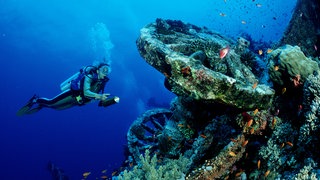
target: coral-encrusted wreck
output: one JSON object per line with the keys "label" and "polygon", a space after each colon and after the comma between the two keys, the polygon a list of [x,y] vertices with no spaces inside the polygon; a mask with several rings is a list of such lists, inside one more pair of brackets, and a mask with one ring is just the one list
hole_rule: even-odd
{"label": "coral-encrusted wreck", "polygon": [[[266,109],[270,108],[275,91],[266,85],[260,84],[258,78],[240,60],[244,57],[253,57],[247,55],[249,42],[240,37],[236,42],[211,31],[178,21],[157,19],[155,23],[150,24],[141,30],[141,35],[137,42],[138,49],[147,62],[164,74],[166,87],[178,96],[172,101],[170,110],[162,109],[155,109],[147,111],[132,124],[127,134],[129,151],[131,155],[126,162],[129,169],[133,168],[131,172],[124,171],[119,178],[129,179],[136,177],[143,179],[158,177],[158,179],[203,179],[222,178],[229,175],[236,176],[240,169],[235,164],[245,156],[247,144],[251,141],[251,136],[262,136],[267,127],[268,123],[272,122],[272,118]],[[226,46],[230,47],[230,51],[225,58],[219,58],[219,51]],[[259,113],[245,111],[259,109]],[[159,169],[166,169],[166,172],[159,171]],[[147,152],[145,157],[140,155]],[[132,164],[138,165],[132,168]],[[149,155],[153,156],[152,160]]]}
{"label": "coral-encrusted wreck", "polygon": [[[259,84],[258,80],[250,70],[240,60],[241,54],[237,52],[237,44],[233,41],[209,30],[189,24],[185,24],[180,21],[174,21],[158,19],[155,23],[150,24],[142,29],[140,37],[137,41],[138,50],[147,62],[166,76],[168,85],[170,90],[179,96],[190,97],[196,100],[205,101],[208,103],[220,103],[242,109],[256,109],[254,108],[264,109],[270,106],[274,91],[266,85]],[[219,58],[219,51],[226,46],[230,46],[231,50],[225,58]]]}
{"label": "coral-encrusted wreck", "polygon": [[[124,169],[114,178],[127,180],[136,179],[150,180],[193,179],[207,180],[216,179],[320,179],[320,170],[318,164],[320,160],[318,155],[320,144],[319,138],[320,128],[320,79],[319,60],[315,57],[306,57],[301,47],[285,45],[278,48],[264,57],[258,57],[248,49],[250,42],[240,37],[237,42],[212,31],[179,21],[158,19],[141,30],[141,35],[137,41],[138,50],[145,60],[164,75],[166,87],[178,96],[171,101],[170,109],[153,109],[149,110],[139,117],[130,127],[127,135],[128,143],[128,156],[123,165]],[[246,66],[258,60],[265,61],[265,74],[269,74],[275,90],[260,82],[262,78],[252,72],[252,66]],[[220,50],[228,46],[230,50],[224,58],[219,55]]]}

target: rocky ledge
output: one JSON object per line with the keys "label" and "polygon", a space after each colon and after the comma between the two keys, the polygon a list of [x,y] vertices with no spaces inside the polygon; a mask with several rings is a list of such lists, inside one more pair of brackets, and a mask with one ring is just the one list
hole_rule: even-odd
{"label": "rocky ledge", "polygon": [[[248,110],[257,108],[262,109],[267,109],[270,105],[275,91],[268,86],[261,84],[248,67],[243,64],[240,59],[241,55],[248,44],[244,43],[240,44],[228,38],[204,28],[201,28],[191,24],[186,24],[180,21],[156,19],[156,22],[150,24],[141,29],[141,34],[137,41],[138,50],[143,58],[152,66],[162,73],[166,78],[166,87],[178,96],[187,97],[207,103],[219,103],[233,107]],[[228,53],[223,59],[219,54],[220,50],[227,47],[231,47]]]}

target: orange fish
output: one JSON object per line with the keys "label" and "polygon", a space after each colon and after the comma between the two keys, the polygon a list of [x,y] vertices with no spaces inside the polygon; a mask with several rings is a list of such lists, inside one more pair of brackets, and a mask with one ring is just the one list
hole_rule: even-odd
{"label": "orange fish", "polygon": [[246,140],[242,143],[242,147],[245,147],[247,145],[248,141],[249,140]]}
{"label": "orange fish", "polygon": [[260,169],[260,165],[261,161],[259,159],[257,163],[257,168]]}
{"label": "orange fish", "polygon": [[274,50],[270,49],[267,49],[267,52],[268,54],[272,52]]}
{"label": "orange fish", "polygon": [[259,111],[258,108],[254,110],[253,114],[256,115],[258,112]]}
{"label": "orange fish", "polygon": [[258,52],[259,55],[262,55],[263,53],[264,52],[260,49]]}
{"label": "orange fish", "polygon": [[178,124],[178,127],[184,127],[184,124]]}
{"label": "orange fish", "polygon": [[200,135],[202,138],[206,138],[207,136],[203,134],[201,134]]}
{"label": "orange fish", "polygon": [[252,89],[255,89],[257,87],[258,83],[259,82],[255,82],[252,87]]}
{"label": "orange fish", "polygon": [[236,172],[235,177],[239,177],[243,172],[241,171],[237,173]]}
{"label": "orange fish", "polygon": [[166,78],[170,78],[170,75],[169,77],[168,73],[165,72],[163,73]]}
{"label": "orange fish", "polygon": [[274,66],[274,70],[277,71],[279,70],[279,66],[275,65],[277,66]]}
{"label": "orange fish", "polygon": [[249,132],[251,134],[255,133],[254,132],[254,128],[251,128]]}
{"label": "orange fish", "polygon": [[267,170],[264,175],[264,177],[267,177],[269,175],[270,171],[271,170]]}
{"label": "orange fish", "polygon": [[280,146],[280,148],[283,148],[285,144],[283,142]]}
{"label": "orange fish", "polygon": [[238,141],[232,138],[229,139],[233,142],[238,142]]}
{"label": "orange fish", "polygon": [[107,179],[109,177],[105,176],[101,176],[101,179]]}
{"label": "orange fish", "polygon": [[292,147],[293,145],[294,144],[288,141],[287,143],[286,141],[286,144]]}
{"label": "orange fish", "polygon": [[253,119],[250,119],[247,123],[247,127],[250,127],[252,125],[253,121]]}
{"label": "orange fish", "polygon": [[228,46],[224,47],[226,48],[221,49],[219,53],[219,57],[222,59],[229,53],[230,49],[230,47]]}
{"label": "orange fish", "polygon": [[276,124],[277,121],[276,118],[273,118],[272,123],[272,130]]}

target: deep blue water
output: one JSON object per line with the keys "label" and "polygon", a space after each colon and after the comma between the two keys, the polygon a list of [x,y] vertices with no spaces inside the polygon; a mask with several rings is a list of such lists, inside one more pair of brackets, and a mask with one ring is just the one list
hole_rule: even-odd
{"label": "deep blue water", "polygon": [[[101,170],[106,169],[110,174],[114,168],[118,168],[124,158],[123,149],[126,143],[126,133],[131,123],[142,113],[147,109],[147,102],[151,97],[161,104],[169,104],[174,95],[165,89],[163,85],[163,76],[144,61],[138,53],[135,42],[139,35],[139,29],[159,18],[180,20],[200,26],[204,26],[229,36],[235,37],[244,32],[250,34],[254,40],[278,41],[290,19],[295,1],[261,0],[244,1],[236,0],[201,0],[177,1],[167,0],[155,1],[137,0],[133,1],[129,0],[71,0],[67,1],[57,0],[38,1],[34,0],[15,1],[0,0],[0,42],[1,84],[0,158],[0,179],[8,180],[25,179],[44,180],[52,178],[46,167],[49,160],[61,167],[71,179],[81,179],[82,173],[88,171],[93,172],[87,179],[94,179],[99,176]],[[34,94],[51,98],[60,92],[59,85],[83,66],[92,64],[93,60],[105,54],[110,57],[112,68],[110,79],[105,91],[120,97],[120,103],[107,108],[98,107],[96,102],[85,106],[59,111],[44,109],[36,114],[16,118],[15,112]],[[113,44],[113,48],[107,51],[102,51],[105,47],[101,46],[99,51],[93,51],[92,41],[90,31],[98,23],[103,23],[110,34],[109,42]],[[221,12],[227,16],[220,16]],[[246,24],[240,23],[245,20]],[[256,6],[261,3],[261,7]],[[105,42],[105,38],[100,41]]]}

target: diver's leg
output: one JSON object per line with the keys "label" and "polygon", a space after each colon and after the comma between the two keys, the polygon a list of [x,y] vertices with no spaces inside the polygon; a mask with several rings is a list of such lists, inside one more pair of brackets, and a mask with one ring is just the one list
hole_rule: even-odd
{"label": "diver's leg", "polygon": [[73,96],[70,96],[65,98],[62,100],[58,102],[60,103],[55,104],[56,110],[61,110],[70,108],[74,106],[79,105],[79,104]]}
{"label": "diver's leg", "polygon": [[37,102],[39,105],[39,106],[51,108],[59,110],[66,109],[74,106],[78,104],[76,100],[73,96],[73,92],[71,91],[65,91],[52,99],[40,98],[37,101]]}
{"label": "diver's leg", "polygon": [[[44,107],[46,107],[56,109],[64,109],[69,108],[73,106],[77,105],[77,101],[73,97],[73,93],[70,91],[66,91],[58,95],[52,99],[42,98],[38,98],[37,96],[33,96],[24,107],[23,107],[16,113],[18,117],[26,114],[32,114],[36,112],[37,112]],[[36,107],[32,108],[33,105],[37,105]]]}
{"label": "diver's leg", "polygon": [[28,114],[28,112],[36,102],[38,98],[37,94],[36,96],[35,94],[27,103],[26,105],[25,105],[17,111],[16,115],[18,116],[22,116],[23,115]]}

